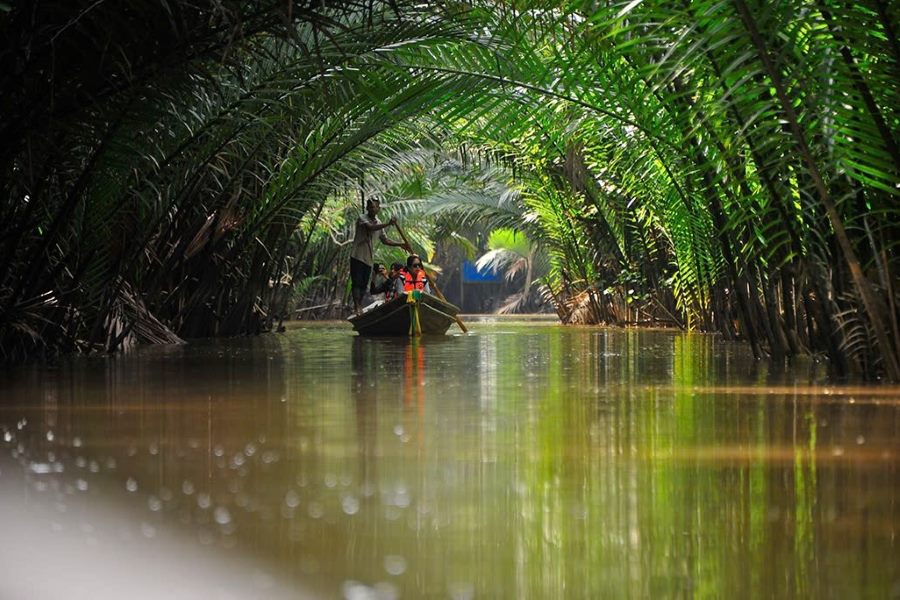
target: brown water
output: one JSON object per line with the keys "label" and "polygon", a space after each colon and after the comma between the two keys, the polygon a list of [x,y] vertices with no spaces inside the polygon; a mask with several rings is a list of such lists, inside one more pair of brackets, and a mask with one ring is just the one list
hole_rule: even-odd
{"label": "brown water", "polygon": [[[47,508],[34,522],[51,533],[68,531],[84,544],[123,550],[177,530],[194,556],[252,564],[250,590],[279,585],[332,598],[740,598],[747,597],[900,598],[900,389],[829,384],[822,366],[807,361],[779,371],[752,360],[745,347],[712,337],[653,331],[619,331],[504,322],[472,324],[472,334],[420,341],[359,339],[344,325],[297,328],[280,335],[149,348],[120,357],[72,359],[60,367],[19,369],[0,377],[0,488]],[[80,522],[68,507],[107,504],[127,511],[114,530]],[[29,538],[3,542],[27,550]],[[7,584],[18,576],[0,569]],[[109,576],[101,568],[87,580]]]}

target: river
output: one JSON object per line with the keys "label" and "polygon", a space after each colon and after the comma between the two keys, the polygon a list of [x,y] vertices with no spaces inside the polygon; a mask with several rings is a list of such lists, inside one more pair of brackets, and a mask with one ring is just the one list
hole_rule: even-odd
{"label": "river", "polygon": [[589,598],[900,597],[900,389],[829,382],[824,366],[808,360],[780,368],[754,360],[745,346],[710,336],[663,331],[564,327],[542,322],[472,322],[472,334],[420,340],[361,339],[344,324],[295,324],[284,334],[145,348],[115,357],[76,357],[52,367],[20,367],[0,374],[0,490],[5,534],[0,567],[0,597],[147,597],[504,598]]}

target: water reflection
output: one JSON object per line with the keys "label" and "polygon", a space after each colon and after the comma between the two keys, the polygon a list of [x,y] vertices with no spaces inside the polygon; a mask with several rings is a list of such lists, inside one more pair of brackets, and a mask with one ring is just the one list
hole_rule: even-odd
{"label": "water reflection", "polygon": [[154,538],[173,528],[189,533],[196,546],[264,562],[261,577],[316,589],[325,597],[481,597],[858,596],[887,597],[900,591],[897,554],[900,405],[896,388],[830,386],[814,362],[776,371],[753,361],[743,348],[711,337],[642,331],[607,331],[506,323],[477,326],[475,335],[409,341],[359,338],[342,328],[315,327],[263,338],[208,342],[170,349],[153,348],[113,359],[79,359],[51,371],[23,370],[4,377],[0,445],[9,460],[0,467],[0,483],[46,499],[58,526],[77,530],[85,541],[97,536],[66,516],[74,498],[104,499],[132,511],[119,544]]}

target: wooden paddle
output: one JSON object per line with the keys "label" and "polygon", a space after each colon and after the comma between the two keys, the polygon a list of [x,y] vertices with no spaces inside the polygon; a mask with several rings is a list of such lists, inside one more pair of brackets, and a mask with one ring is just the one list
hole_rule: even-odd
{"label": "wooden paddle", "polygon": [[[446,299],[437,286],[433,278],[430,278],[429,283],[431,288],[437,297],[446,302]],[[399,224],[394,224],[406,246],[411,250],[412,247]],[[468,333],[468,330],[457,314],[454,318],[457,324],[464,333]]]}

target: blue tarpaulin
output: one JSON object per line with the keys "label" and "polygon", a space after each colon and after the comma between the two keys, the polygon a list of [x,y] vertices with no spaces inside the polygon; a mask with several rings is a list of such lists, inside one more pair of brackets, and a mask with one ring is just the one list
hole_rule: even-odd
{"label": "blue tarpaulin", "polygon": [[480,270],[476,268],[475,264],[469,261],[464,261],[463,266],[463,281],[466,283],[477,283],[496,282],[500,280],[499,274],[489,269]]}

